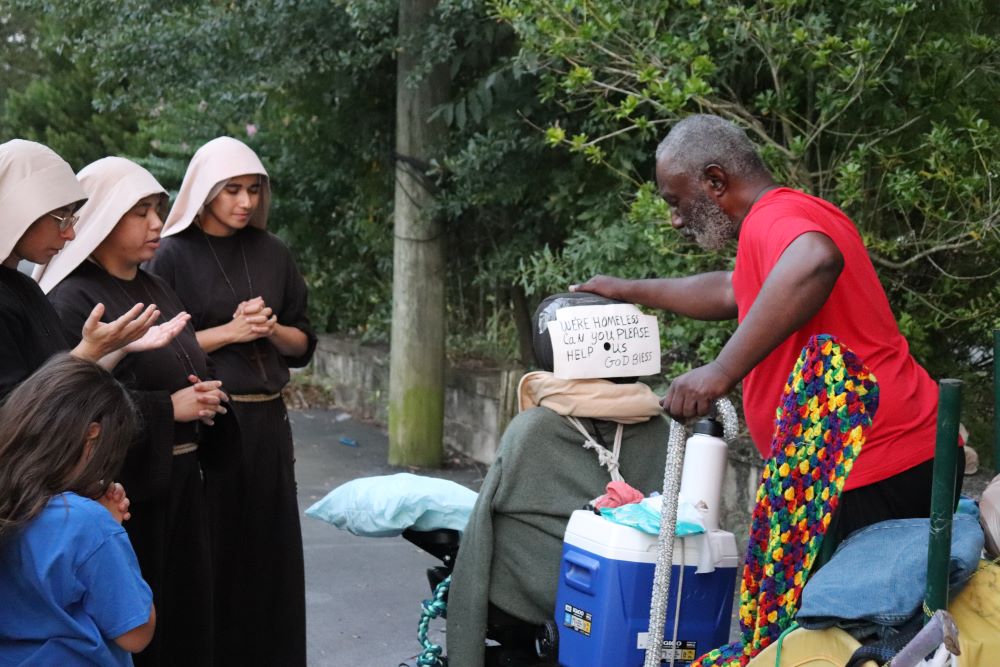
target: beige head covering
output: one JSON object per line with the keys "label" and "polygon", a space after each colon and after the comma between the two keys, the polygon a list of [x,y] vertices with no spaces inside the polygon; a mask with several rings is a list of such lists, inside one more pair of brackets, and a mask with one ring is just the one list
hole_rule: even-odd
{"label": "beige head covering", "polygon": [[[255,152],[239,140],[229,137],[218,137],[203,145],[192,157],[176,199],[165,223],[162,235],[167,236],[179,233],[188,227],[202,211],[203,207],[218,195],[227,180],[239,176],[257,173],[267,178],[267,172]],[[265,230],[270,200],[269,182],[266,178],[261,185],[261,197],[259,205],[248,224]]]}
{"label": "beige head covering", "polygon": [[77,176],[89,200],[78,212],[80,218],[75,228],[76,239],[67,245],[46,265],[36,267],[33,276],[46,294],[84,261],[114,229],[123,216],[140,200],[150,195],[159,194],[166,195],[166,191],[146,169],[127,159],[118,157],[106,157],[92,163],[81,170]]}
{"label": "beige head covering", "polygon": [[69,164],[45,145],[29,141],[17,139],[0,144],[0,262],[10,256],[14,247],[33,222],[47,213],[86,199],[86,195],[77,180]]}
{"label": "beige head covering", "polygon": [[548,408],[560,415],[593,418],[627,424],[646,422],[653,417],[664,414],[658,398],[648,386],[642,383],[617,384],[605,379],[559,379],[552,372],[534,371],[523,376],[518,387],[519,412],[540,406]]}

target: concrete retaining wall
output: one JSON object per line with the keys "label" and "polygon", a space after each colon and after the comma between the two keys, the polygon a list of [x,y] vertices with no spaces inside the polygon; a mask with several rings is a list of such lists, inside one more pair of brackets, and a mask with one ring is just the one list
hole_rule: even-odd
{"label": "concrete retaining wall", "polygon": [[356,417],[363,420],[386,424],[387,418],[389,375],[389,353],[386,347],[362,345],[351,339],[320,334],[315,354],[309,369],[317,381],[330,390],[337,405],[352,413]]}
{"label": "concrete retaining wall", "polygon": [[[516,412],[516,389],[524,370],[516,368],[490,369],[456,367],[446,370],[445,413],[445,441],[448,446],[481,463],[492,463],[503,430]],[[321,334],[311,368],[314,377],[331,391],[336,403],[359,418],[386,425],[389,387],[389,352],[386,347],[362,345],[351,339]]]}
{"label": "concrete retaining wall", "polygon": [[[447,369],[445,403],[445,441],[448,446],[481,463],[488,464],[493,461],[503,430],[516,412],[516,389],[523,369],[486,369],[457,367]],[[336,403],[359,418],[386,424],[387,419],[389,368],[389,351],[384,347],[362,345],[351,339],[327,335],[322,335],[311,368],[314,377],[332,391]],[[731,445],[723,497],[722,526],[736,535],[742,549],[745,545],[751,511],[761,470],[761,459],[747,438]]]}

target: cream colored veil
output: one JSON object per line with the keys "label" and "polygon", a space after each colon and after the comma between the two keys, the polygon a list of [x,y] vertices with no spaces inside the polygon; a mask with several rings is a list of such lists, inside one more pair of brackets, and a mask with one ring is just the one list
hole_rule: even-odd
{"label": "cream colored veil", "polygon": [[89,200],[78,212],[80,218],[75,227],[76,239],[68,244],[46,265],[37,267],[32,275],[46,294],[82,263],[112,231],[120,220],[139,200],[154,194],[166,195],[166,191],[149,171],[128,159],[117,157],[106,157],[90,164],[80,171],[77,177]]}
{"label": "cream colored veil", "polygon": [[206,143],[194,154],[186,172],[180,189],[163,228],[162,236],[177,234],[189,227],[202,210],[221,190],[229,179],[248,174],[259,174],[265,177],[261,185],[261,201],[249,224],[260,229],[266,229],[267,218],[270,202],[270,187],[265,168],[254,151],[241,141],[230,137],[219,137]]}
{"label": "cream colored veil", "polygon": [[16,139],[0,144],[0,262],[10,256],[14,247],[33,222],[47,213],[85,200],[87,196],[77,180],[69,164],[49,148],[36,142]]}

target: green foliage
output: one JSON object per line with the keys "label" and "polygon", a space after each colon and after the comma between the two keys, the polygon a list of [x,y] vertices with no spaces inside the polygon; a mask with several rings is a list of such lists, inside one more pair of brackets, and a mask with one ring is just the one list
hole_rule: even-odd
{"label": "green foliage", "polygon": [[84,67],[66,63],[64,68],[51,75],[34,79],[21,90],[10,91],[4,103],[4,111],[0,129],[4,136],[14,135],[46,144],[56,151],[77,169],[108,154],[129,153],[144,149],[144,141],[134,116],[128,112],[100,113],[92,106],[93,75]]}
{"label": "green foliage", "polygon": [[[40,51],[52,54],[69,48],[97,74],[87,94],[95,107],[110,115],[133,113],[148,141],[141,146],[104,148],[133,158],[148,167],[171,190],[178,188],[189,158],[202,143],[223,133],[241,138],[258,151],[270,173],[275,193],[272,229],[290,243],[311,286],[311,309],[320,328],[383,336],[387,330],[391,273],[392,132],[395,100],[393,43],[376,41],[394,33],[393,12],[385,23],[372,13],[376,6],[391,10],[391,3],[371,3],[353,20],[350,3],[296,2],[199,3],[92,0],[57,4],[18,0],[21,11],[44,17],[48,32],[39,42]],[[359,39],[370,26],[382,26],[367,43]]]}
{"label": "green foliage", "polygon": [[115,153],[129,153],[142,149],[144,142],[135,115],[125,110],[114,113],[100,113],[93,104],[95,73],[86,63],[76,61],[71,49],[44,52],[34,48],[37,41],[45,38],[46,25],[24,12],[13,12],[0,17],[0,37],[4,42],[5,68],[2,74],[4,86],[0,90],[0,136],[25,138],[43,143],[53,148],[77,169],[94,160]]}
{"label": "green foliage", "polygon": [[925,4],[897,0],[821,3],[793,0],[741,3],[707,0],[611,1],[495,0],[495,15],[512,25],[522,40],[521,62],[538,67],[543,93],[567,109],[585,114],[574,129],[558,118],[547,124],[546,141],[584,153],[640,184],[645,178],[631,154],[636,138],[649,148],[673,120],[693,111],[716,113],[745,126],[777,174],[789,183],[840,204],[857,222],[897,306],[916,340],[930,340],[939,330],[948,332],[950,349],[923,349],[929,362],[946,365],[986,339],[985,333],[995,324],[995,281],[1000,211],[995,160],[1000,146],[1000,114],[997,110],[1000,14],[993,3],[969,1]]}
{"label": "green foliage", "polygon": [[[906,0],[852,0],[839,3],[792,0],[739,3],[711,0],[493,0],[495,15],[512,25],[522,42],[521,62],[540,77],[542,95],[578,118],[574,124],[559,116],[547,123],[546,140],[603,164],[640,186],[647,178],[632,154],[637,143],[649,153],[668,125],[691,112],[712,112],[744,126],[779,179],[839,204],[857,223],[916,355],[936,376],[983,373],[975,362],[996,326],[1000,245],[997,161],[1000,156],[1000,110],[995,102],[1000,91],[1000,10],[995,3],[973,0],[923,4]],[[578,247],[571,240],[562,255],[540,253],[531,266],[571,264]],[[593,233],[616,239],[623,223],[609,220]],[[664,262],[645,267],[675,268]],[[698,335],[688,328],[680,336]]]}
{"label": "green foliage", "polygon": [[[83,92],[102,113],[137,118],[135,145],[95,144],[81,132],[75,138],[95,151],[122,152],[149,167],[169,189],[177,189],[189,156],[202,142],[224,133],[246,139],[260,154],[271,175],[275,191],[273,229],[290,243],[311,287],[311,309],[318,325],[328,330],[359,333],[370,339],[385,340],[388,336],[391,289],[396,52],[403,48],[423,48],[417,79],[439,62],[449,64],[453,97],[434,112],[450,128],[450,142],[430,166],[438,187],[438,216],[445,219],[449,245],[449,329],[453,340],[476,338],[463,346],[509,358],[517,346],[500,340],[500,331],[510,331],[516,302],[522,311],[520,261],[545,244],[562,245],[569,224],[585,212],[578,190],[607,191],[615,181],[602,170],[587,168],[574,157],[546,150],[536,129],[557,111],[536,97],[538,81],[519,64],[513,30],[490,16],[484,0],[441,0],[431,29],[407,45],[397,37],[395,0],[251,0],[243,3],[128,0],[83,0],[73,3],[14,0],[21,14],[41,17],[36,51],[46,57],[71,50],[76,61],[94,73]],[[51,71],[64,72],[66,63],[51,65]],[[25,133],[19,120],[10,133]]]}
{"label": "green foliage", "polygon": [[6,97],[8,92],[19,90],[29,83],[40,68],[39,55],[32,43],[35,32],[35,22],[30,15],[6,7],[0,9],[0,43],[3,53],[3,66],[0,70],[0,104]]}
{"label": "green foliage", "polygon": [[[730,266],[730,256],[707,254],[683,242],[665,223],[669,215],[651,184],[654,146],[676,119],[695,111],[716,113],[745,126],[779,179],[839,204],[857,222],[915,354],[934,374],[984,379],[989,359],[981,353],[999,322],[997,157],[1000,150],[1000,8],[984,0],[919,3],[909,0],[766,0],[740,3],[720,0],[440,0],[434,25],[409,44],[397,38],[397,0],[249,0],[245,2],[170,0],[12,0],[0,13],[0,44],[7,67],[0,71],[0,130],[49,143],[77,167],[107,153],[125,154],[147,165],[169,189],[177,189],[192,151],[220,133],[242,138],[259,151],[275,187],[274,230],[290,243],[311,286],[313,315],[320,328],[387,340],[391,294],[396,55],[401,48],[422,49],[413,83],[439,63],[449,64],[452,97],[433,113],[449,127],[449,142],[429,166],[449,244],[449,349],[509,359],[518,353],[514,322],[540,297],[601,272],[634,277],[682,274]],[[715,355],[732,328],[665,317],[668,378]]]}

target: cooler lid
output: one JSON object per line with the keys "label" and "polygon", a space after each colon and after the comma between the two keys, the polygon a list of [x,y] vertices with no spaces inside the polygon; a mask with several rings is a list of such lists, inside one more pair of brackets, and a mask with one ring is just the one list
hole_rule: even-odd
{"label": "cooler lid", "polygon": [[[658,537],[633,528],[615,523],[587,510],[577,510],[572,514],[565,533],[564,543],[588,552],[596,556],[619,561],[645,563],[656,563]],[[709,561],[714,560],[715,567],[736,567],[739,560],[734,536],[724,531],[713,531],[714,554],[705,554]],[[705,536],[700,534],[674,540],[673,565],[696,566],[700,564]]]}

